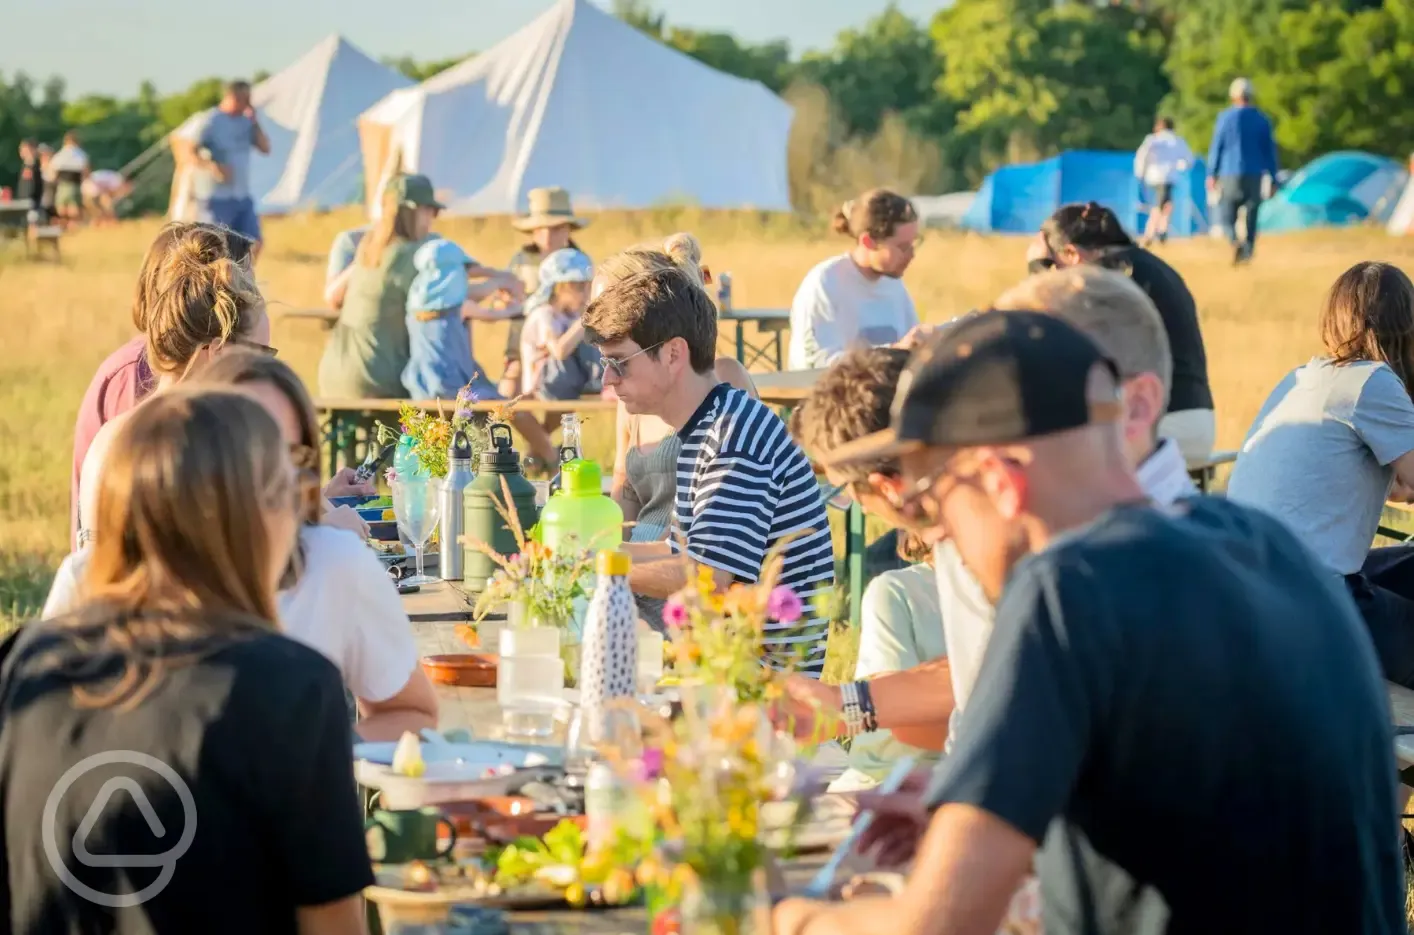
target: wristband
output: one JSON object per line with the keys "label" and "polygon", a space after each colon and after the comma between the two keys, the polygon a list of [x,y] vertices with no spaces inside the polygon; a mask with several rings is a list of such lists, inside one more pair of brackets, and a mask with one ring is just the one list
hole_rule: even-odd
{"label": "wristband", "polygon": [[842,713],[847,735],[852,737],[863,731],[864,717],[859,698],[858,682],[849,682],[841,685]]}
{"label": "wristband", "polygon": [[857,681],[859,700],[863,722],[863,729],[866,733],[878,730],[878,720],[868,681]]}

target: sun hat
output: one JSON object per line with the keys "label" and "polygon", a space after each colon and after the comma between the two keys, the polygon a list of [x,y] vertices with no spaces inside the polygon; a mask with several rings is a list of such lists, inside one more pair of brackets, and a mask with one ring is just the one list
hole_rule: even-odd
{"label": "sun hat", "polygon": [[441,210],[447,206],[437,200],[432,182],[427,176],[418,174],[405,174],[396,177],[389,183],[389,188],[396,196],[401,205],[413,207],[431,207]]}
{"label": "sun hat", "polygon": [[[1119,370],[1092,339],[1059,317],[1041,312],[992,310],[965,317],[941,329],[916,352],[898,382],[889,428],[835,448],[820,459],[824,465],[839,466],[894,457],[930,447],[967,447],[1018,442],[1089,425],[1117,421],[1121,411],[1118,396]],[[1091,389],[1091,373],[1098,364],[1112,373],[1116,388],[1112,399],[1095,399]]]}
{"label": "sun hat", "polygon": [[414,276],[408,292],[407,307],[418,311],[439,311],[461,307],[468,295],[467,267],[477,264],[458,244],[442,237],[433,237],[418,247],[413,256]]}
{"label": "sun hat", "polygon": [[535,306],[548,302],[556,284],[572,282],[591,282],[594,277],[593,263],[586,254],[576,248],[563,248],[552,253],[541,262],[538,272],[538,288],[528,301],[528,305]]}
{"label": "sun hat", "polygon": [[581,229],[589,224],[589,220],[575,215],[568,191],[560,187],[532,188],[528,193],[529,210],[526,215],[514,219],[511,223],[516,230],[527,232],[540,228],[568,226],[574,229]]}

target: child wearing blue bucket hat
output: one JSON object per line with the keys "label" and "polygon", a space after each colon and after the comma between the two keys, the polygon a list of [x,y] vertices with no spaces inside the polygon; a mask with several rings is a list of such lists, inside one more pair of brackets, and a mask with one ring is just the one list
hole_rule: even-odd
{"label": "child wearing blue bucket hat", "polygon": [[582,251],[566,247],[551,254],[540,264],[538,289],[527,302],[528,309],[521,341],[522,393],[542,399],[576,399],[587,392],[599,392],[602,382],[602,364],[598,351],[584,339],[582,315],[589,302],[590,286],[594,273],[592,262]]}
{"label": "child wearing blue bucket hat", "polygon": [[418,248],[413,261],[415,275],[408,292],[406,319],[409,338],[409,360],[401,375],[403,384],[411,399],[453,399],[468,385],[477,400],[498,400],[503,398],[473,357],[470,324],[463,318],[463,309],[470,295],[468,270],[479,265],[459,246],[446,238],[434,237]]}

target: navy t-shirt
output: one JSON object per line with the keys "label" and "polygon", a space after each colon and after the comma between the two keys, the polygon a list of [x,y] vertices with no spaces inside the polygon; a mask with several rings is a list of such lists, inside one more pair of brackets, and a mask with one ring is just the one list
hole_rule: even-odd
{"label": "navy t-shirt", "polygon": [[969,803],[995,815],[1042,845],[1037,859],[1046,935],[1191,932],[1404,933],[1404,885],[1398,836],[1390,706],[1367,635],[1344,587],[1274,519],[1226,501],[1195,497],[1166,514],[1141,506],[1119,507],[1019,564],[1008,583],[975,691],[961,719],[955,750],[940,766],[927,795],[930,803]]}

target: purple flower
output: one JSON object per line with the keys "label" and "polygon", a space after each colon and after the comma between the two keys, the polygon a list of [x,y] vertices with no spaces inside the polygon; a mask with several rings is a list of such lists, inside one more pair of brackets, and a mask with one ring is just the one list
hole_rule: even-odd
{"label": "purple flower", "polygon": [[390,485],[395,483],[399,480],[399,476],[395,468],[390,467],[385,470],[385,479]]}
{"label": "purple flower", "polygon": [[687,621],[688,614],[686,606],[682,598],[678,594],[667,599],[663,609],[662,616],[663,621],[669,628],[677,629],[683,626]]}
{"label": "purple flower", "polygon": [[458,408],[454,414],[454,420],[459,421],[468,421],[472,419],[475,413],[471,408]]}
{"label": "purple flower", "polygon": [[767,603],[767,612],[770,617],[780,622],[789,623],[797,621],[803,614],[803,604],[800,598],[789,588],[785,586],[776,586],[770,593]]}
{"label": "purple flower", "polygon": [[647,782],[658,779],[662,774],[664,766],[664,754],[662,750],[654,748],[649,748],[644,750],[642,757],[635,762],[634,779],[638,782]]}

